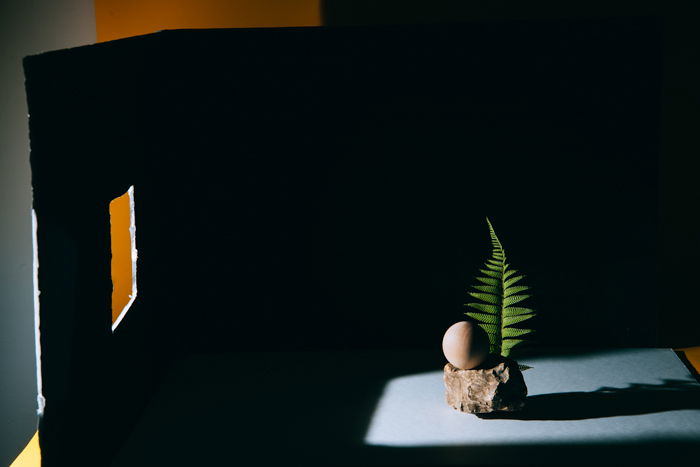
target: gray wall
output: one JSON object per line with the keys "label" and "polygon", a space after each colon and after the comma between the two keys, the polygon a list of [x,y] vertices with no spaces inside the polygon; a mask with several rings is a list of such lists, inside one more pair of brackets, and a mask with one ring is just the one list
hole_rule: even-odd
{"label": "gray wall", "polygon": [[50,50],[95,43],[95,24],[93,0],[1,0],[0,5],[0,465],[9,465],[36,430],[36,380],[32,272],[31,197],[27,115],[23,73],[21,61],[24,56]]}

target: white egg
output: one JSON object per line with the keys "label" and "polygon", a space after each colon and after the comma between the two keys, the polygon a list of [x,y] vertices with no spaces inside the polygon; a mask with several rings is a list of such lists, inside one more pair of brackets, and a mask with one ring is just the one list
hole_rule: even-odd
{"label": "white egg", "polygon": [[458,368],[463,369],[472,369],[478,366],[485,360],[489,353],[489,343],[488,336],[484,330],[479,326],[469,321],[461,321],[454,324],[447,329],[443,338],[442,345],[443,352],[449,363]]}

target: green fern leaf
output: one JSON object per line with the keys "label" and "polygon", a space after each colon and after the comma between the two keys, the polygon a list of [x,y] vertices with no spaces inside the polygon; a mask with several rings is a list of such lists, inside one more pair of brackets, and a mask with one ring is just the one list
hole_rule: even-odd
{"label": "green fern leaf", "polygon": [[507,288],[519,281],[525,277],[524,275],[517,275],[519,276],[514,276],[506,280],[505,280],[503,284],[504,288]]}
{"label": "green fern leaf", "polygon": [[487,334],[492,335],[498,335],[501,328],[497,325],[488,324],[484,323],[478,323],[479,326],[487,332]]}
{"label": "green fern leaf", "polygon": [[486,324],[492,324],[497,325],[499,324],[499,320],[497,315],[487,314],[483,313],[469,312],[464,313],[472,318],[476,319],[477,321],[482,322]]}
{"label": "green fern leaf", "polygon": [[514,274],[518,272],[518,270],[514,269],[507,269],[503,276],[505,280],[506,279],[507,279]]}
{"label": "green fern leaf", "polygon": [[508,338],[519,337],[532,332],[534,331],[527,329],[511,328],[507,327],[502,329],[502,335],[504,338]]}
{"label": "green fern leaf", "polygon": [[510,338],[512,339],[504,339],[503,343],[503,347],[506,347],[511,348],[526,341],[523,339],[514,339]]}
{"label": "green fern leaf", "polygon": [[527,314],[512,316],[504,316],[503,319],[503,325],[506,326],[510,326],[534,317],[536,315],[533,313],[529,313],[531,314]]}
{"label": "green fern leaf", "polygon": [[499,294],[500,292],[500,288],[496,286],[476,285],[475,286],[471,286],[475,289],[480,291],[489,293],[494,294]]}
{"label": "green fern leaf", "polygon": [[522,291],[528,290],[531,289],[527,286],[513,286],[515,287],[510,287],[505,290],[504,293],[504,297],[508,297]]}
{"label": "green fern leaf", "polygon": [[468,294],[485,302],[497,305],[501,305],[501,297],[499,296],[486,293],[474,292],[468,292],[470,293]]}
{"label": "green fern leaf", "polygon": [[476,277],[477,280],[485,284],[490,285],[500,285],[501,281],[497,279],[493,278],[488,278],[478,276],[480,277]]}
{"label": "green fern leaf", "polygon": [[480,303],[475,303],[471,302],[464,305],[473,308],[477,310],[491,314],[498,314],[502,311],[500,306]]}
{"label": "green fern leaf", "polygon": [[506,316],[517,316],[531,313],[535,313],[535,310],[531,309],[532,308],[520,307],[505,307],[507,308],[503,308],[503,315]]}
{"label": "green fern leaf", "polygon": [[513,305],[522,301],[530,297],[530,295],[511,295],[505,298],[504,298],[502,303],[506,307]]}
{"label": "green fern leaf", "polygon": [[503,276],[502,275],[500,271],[495,271],[487,269],[480,269],[481,270],[479,271],[487,276],[499,279]]}
{"label": "green fern leaf", "polygon": [[516,346],[526,341],[523,339],[506,339],[503,341],[502,350],[502,355],[507,358],[510,354],[512,349]]}
{"label": "green fern leaf", "polygon": [[482,275],[475,277],[480,284],[471,286],[477,291],[468,291],[469,295],[481,301],[467,303],[464,305],[477,311],[467,311],[466,315],[476,320],[478,325],[485,330],[489,338],[490,351],[507,356],[513,347],[525,340],[515,338],[532,333],[532,330],[508,327],[527,320],[535,316],[535,311],[530,308],[519,306],[513,306],[527,299],[530,295],[520,293],[531,289],[525,285],[514,285],[523,279],[526,275],[518,274],[518,270],[512,268],[506,260],[506,253],[488,217],[487,220],[492,249],[490,257],[484,262],[484,268],[479,270]]}

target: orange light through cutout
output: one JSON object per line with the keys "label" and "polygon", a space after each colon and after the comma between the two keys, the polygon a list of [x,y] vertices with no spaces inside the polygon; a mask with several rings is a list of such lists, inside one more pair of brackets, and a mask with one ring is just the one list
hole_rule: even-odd
{"label": "orange light through cutout", "polygon": [[136,259],[134,205],[133,185],[127,192],[112,201],[109,206],[110,218],[111,248],[112,253],[111,266],[111,274],[113,287],[112,296],[112,330],[114,331],[123,318],[136,297]]}

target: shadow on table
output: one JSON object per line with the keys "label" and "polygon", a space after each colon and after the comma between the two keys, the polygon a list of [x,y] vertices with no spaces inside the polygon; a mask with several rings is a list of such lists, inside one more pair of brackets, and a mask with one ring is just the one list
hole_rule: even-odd
{"label": "shadow on table", "polygon": [[[368,446],[364,448],[364,459],[369,460],[368,465],[393,465],[428,466],[434,467],[460,465],[478,466],[541,465],[564,466],[655,466],[668,465],[687,465],[693,458],[697,459],[698,442],[674,439],[641,439],[637,442],[617,443],[566,443],[548,444],[544,443],[487,445],[424,447],[402,447]],[[338,465],[357,466],[365,464],[352,460]]]}
{"label": "shadow on table", "polygon": [[541,420],[575,420],[645,414],[678,410],[700,409],[700,388],[694,381],[666,379],[663,383],[657,385],[649,384],[633,384],[625,388],[603,387],[595,391],[587,392],[571,392],[536,395],[528,397],[525,408],[519,412],[501,412],[478,415],[484,419]]}
{"label": "shadow on table", "polygon": [[[542,464],[559,465],[600,463],[600,458],[613,459],[617,464],[658,465],[693,454],[699,446],[695,441],[656,438],[630,443],[600,443],[520,444],[476,445],[397,447],[367,445],[364,438],[387,381],[398,376],[436,370],[442,365],[440,353],[411,352],[353,352],[240,353],[221,355],[198,355],[174,363],[148,407],[114,461],[112,466],[276,465],[477,465]],[[627,389],[605,388],[589,393],[568,393],[531,396],[527,410],[517,416],[524,420],[565,420],[699,408],[700,393],[686,381],[668,380],[659,385],[633,385]]]}
{"label": "shadow on table", "polygon": [[433,371],[442,365],[440,352],[406,352],[320,351],[316,352],[269,352],[196,355],[174,362],[166,373],[158,390],[113,462],[113,466],[276,465],[313,465],[364,464],[374,458],[374,451],[364,449],[364,436],[388,379],[417,372]]}

